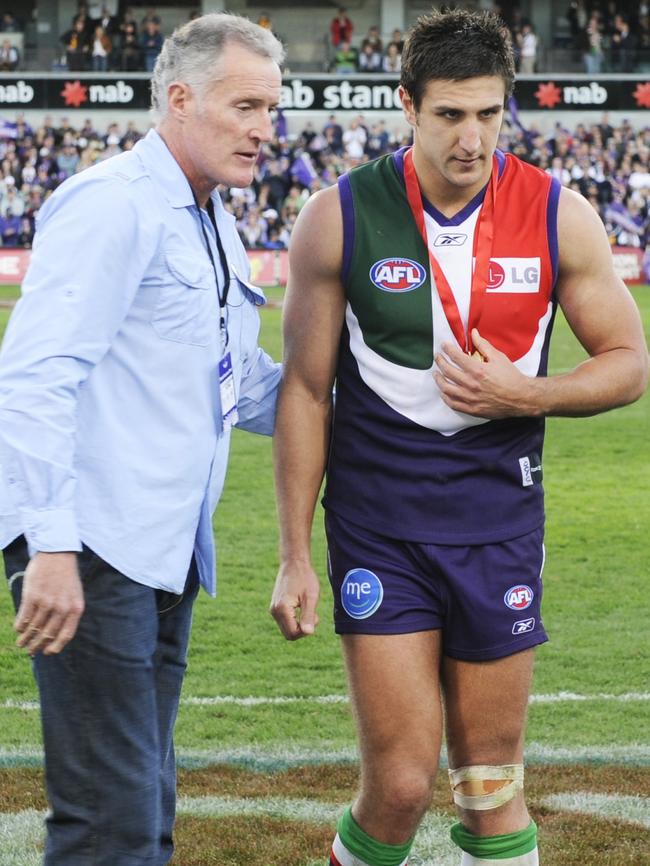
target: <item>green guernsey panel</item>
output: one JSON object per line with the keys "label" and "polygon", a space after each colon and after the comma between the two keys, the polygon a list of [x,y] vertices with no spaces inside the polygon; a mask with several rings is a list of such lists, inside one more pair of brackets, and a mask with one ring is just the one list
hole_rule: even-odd
{"label": "green guernsey panel", "polygon": [[428,252],[419,234],[406,197],[403,183],[394,166],[393,158],[389,155],[350,171],[348,175],[354,204],[354,246],[345,288],[348,300],[359,325],[365,344],[384,359],[401,366],[422,370],[433,365],[433,317]]}

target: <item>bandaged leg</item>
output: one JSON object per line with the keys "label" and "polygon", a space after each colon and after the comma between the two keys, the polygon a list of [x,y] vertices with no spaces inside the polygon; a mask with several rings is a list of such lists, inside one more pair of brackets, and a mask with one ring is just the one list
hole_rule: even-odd
{"label": "bandaged leg", "polygon": [[[513,799],[523,789],[524,767],[520,764],[497,766],[470,766],[448,771],[455,804],[465,810],[485,811],[498,808]],[[495,836],[476,836],[458,822],[451,829],[451,838],[463,852],[460,866],[538,866],[537,827],[532,820],[527,829]]]}

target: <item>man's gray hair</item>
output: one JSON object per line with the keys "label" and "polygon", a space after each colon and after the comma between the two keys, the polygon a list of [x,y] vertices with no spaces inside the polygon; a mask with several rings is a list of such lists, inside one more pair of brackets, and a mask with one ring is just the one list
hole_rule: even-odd
{"label": "man's gray hair", "polygon": [[166,114],[168,102],[167,91],[172,81],[180,81],[188,84],[202,93],[209,84],[216,80],[214,67],[228,44],[235,43],[261,56],[272,60],[281,66],[285,54],[283,46],[270,30],[262,27],[241,16],[228,13],[209,13],[192,20],[179,27],[165,41],[156,62],[151,80],[152,102],[152,113],[158,121]]}

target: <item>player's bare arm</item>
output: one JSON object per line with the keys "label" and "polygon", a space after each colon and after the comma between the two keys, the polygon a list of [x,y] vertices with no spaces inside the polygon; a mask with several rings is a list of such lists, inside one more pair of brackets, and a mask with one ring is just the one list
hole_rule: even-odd
{"label": "player's bare arm", "polygon": [[311,565],[310,541],[313,516],[327,460],[332,406],[332,391],[345,305],[341,280],[342,221],[337,187],[319,193],[306,203],[294,228],[290,253],[290,274],[284,302],[284,371],[274,438],[276,485],[280,527],[280,566],[271,603],[271,612],[284,636],[291,640],[312,634],[317,623],[316,608],[320,590],[318,578]]}
{"label": "player's bare arm", "polygon": [[639,314],[633,299],[623,282],[615,275],[609,244],[599,217],[583,197],[563,188],[558,209],[559,277],[556,291],[560,305],[575,335],[590,357],[570,372],[550,377],[529,377],[522,374],[508,358],[474,331],[473,344],[477,351],[474,357],[467,356],[456,346],[445,344],[437,362],[439,372],[435,375],[444,400],[454,409],[486,418],[553,415],[586,416],[630,403],[639,398],[646,388],[648,379],[648,355]]}

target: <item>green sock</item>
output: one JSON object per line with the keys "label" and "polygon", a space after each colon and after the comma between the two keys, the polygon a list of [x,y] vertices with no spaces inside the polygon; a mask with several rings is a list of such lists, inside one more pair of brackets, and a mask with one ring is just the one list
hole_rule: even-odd
{"label": "green sock", "polygon": [[353,817],[349,807],[338,822],[337,829],[338,835],[341,842],[350,854],[371,866],[400,866],[407,858],[413,843],[413,838],[400,845],[391,845],[382,843],[369,836],[357,823]]}
{"label": "green sock", "polygon": [[478,859],[491,860],[497,860],[513,858],[527,854],[535,849],[537,845],[537,826],[532,820],[527,828],[513,833],[493,836],[477,836],[470,832],[460,823],[454,824],[451,829],[451,837],[454,843],[464,851]]}

